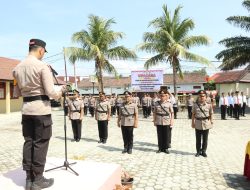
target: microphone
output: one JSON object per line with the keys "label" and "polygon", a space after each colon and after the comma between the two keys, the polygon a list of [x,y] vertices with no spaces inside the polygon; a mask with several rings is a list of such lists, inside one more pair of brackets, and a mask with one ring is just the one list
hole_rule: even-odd
{"label": "microphone", "polygon": [[51,65],[47,65],[50,67],[51,71],[54,75],[58,75],[58,73],[53,69]]}

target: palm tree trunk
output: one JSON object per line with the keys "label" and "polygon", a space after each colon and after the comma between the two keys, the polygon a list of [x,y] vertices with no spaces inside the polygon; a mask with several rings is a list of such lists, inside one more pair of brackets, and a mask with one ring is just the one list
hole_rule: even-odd
{"label": "palm tree trunk", "polygon": [[75,86],[76,90],[78,88],[77,84],[76,73],[76,67],[75,63],[76,65],[75,61],[73,64],[74,68],[74,74]]}
{"label": "palm tree trunk", "polygon": [[174,92],[175,96],[177,93],[176,80],[176,65],[174,61],[172,62],[173,72],[173,80]]}
{"label": "palm tree trunk", "polygon": [[99,92],[103,92],[103,77],[101,65],[100,61],[97,59],[96,60],[96,66],[97,70],[96,68],[97,72],[98,86],[98,90]]}
{"label": "palm tree trunk", "polygon": [[102,69],[100,66],[100,91],[98,92],[104,92],[103,80],[103,76]]}

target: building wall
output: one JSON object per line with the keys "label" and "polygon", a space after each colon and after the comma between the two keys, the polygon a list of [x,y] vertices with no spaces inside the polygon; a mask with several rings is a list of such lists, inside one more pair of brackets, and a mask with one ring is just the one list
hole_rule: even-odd
{"label": "building wall", "polygon": [[[22,98],[18,98],[20,99],[11,99],[10,102],[10,111],[13,112],[19,111],[21,110],[22,102]],[[6,100],[0,100],[0,114],[5,113],[6,113]]]}
{"label": "building wall", "polygon": [[226,93],[231,92],[235,92],[237,90],[241,92],[244,92],[244,94],[249,96],[250,94],[250,83],[231,83],[229,84],[216,84],[216,89],[217,89],[219,94],[223,93],[222,92]]}

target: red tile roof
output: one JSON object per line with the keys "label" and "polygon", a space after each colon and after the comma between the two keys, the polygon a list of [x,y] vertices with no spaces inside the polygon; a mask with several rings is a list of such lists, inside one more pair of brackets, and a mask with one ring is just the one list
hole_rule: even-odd
{"label": "red tile roof", "polygon": [[[75,77],[73,76],[68,76],[67,82],[71,83],[75,83]],[[66,82],[66,77],[62,76],[60,76],[56,77],[62,81]],[[80,82],[80,76],[76,76],[77,83],[78,82]]]}
{"label": "red tile roof", "polygon": [[[14,80],[14,79],[12,75],[12,71],[16,66],[16,65],[20,63],[20,60],[11,59],[11,58],[0,57],[0,80]],[[58,83],[62,85],[67,83],[65,83],[65,82],[59,79],[58,78]],[[57,84],[57,83],[54,78],[54,83]]]}
{"label": "red tile roof", "polygon": [[[245,70],[227,71],[220,72],[215,74],[210,77],[209,76],[209,80],[213,80],[215,83],[219,83],[219,84],[223,83],[227,83],[240,82],[244,77],[245,76],[249,73],[249,70],[245,69]],[[243,82],[248,82],[246,81],[245,81]]]}
{"label": "red tile roof", "polygon": [[14,79],[12,75],[12,71],[15,67],[20,61],[18,60],[2,57],[0,57],[0,80],[12,80]]}

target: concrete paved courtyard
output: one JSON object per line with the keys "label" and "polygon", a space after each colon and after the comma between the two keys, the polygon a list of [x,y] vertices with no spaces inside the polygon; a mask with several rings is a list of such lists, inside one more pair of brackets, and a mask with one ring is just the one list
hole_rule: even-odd
{"label": "concrete paved courtyard", "polygon": [[[249,114],[238,121],[230,118],[227,120],[220,120],[220,114],[215,114],[214,128],[210,130],[207,154],[208,158],[194,156],[195,152],[195,138],[194,129],[191,128],[191,120],[187,120],[187,112],[180,112],[174,126],[172,133],[172,148],[169,155],[164,153],[156,154],[157,146],[156,130],[152,122],[152,118],[144,119],[140,115],[139,122],[139,128],[134,130],[134,147],[132,155],[125,154],[121,154],[123,146],[121,131],[116,125],[116,117],[112,118],[109,124],[109,136],[107,144],[97,144],[98,138],[97,124],[95,120],[89,116],[86,116],[83,121],[82,138],[80,142],[72,142],[72,134],[71,125],[67,118],[67,126],[68,158],[90,160],[99,162],[116,163],[120,164],[128,173],[134,176],[134,182],[133,189],[138,190],[196,189],[198,190],[207,189],[250,189],[250,181],[248,181],[242,176],[243,172],[246,143],[250,140],[250,118]],[[0,173],[4,173],[11,170],[21,167],[23,138],[21,128],[21,112],[16,112],[8,115],[0,114]],[[63,110],[53,111],[53,134],[49,148],[48,157],[64,158],[64,137]],[[4,189],[0,183],[0,190]]]}

